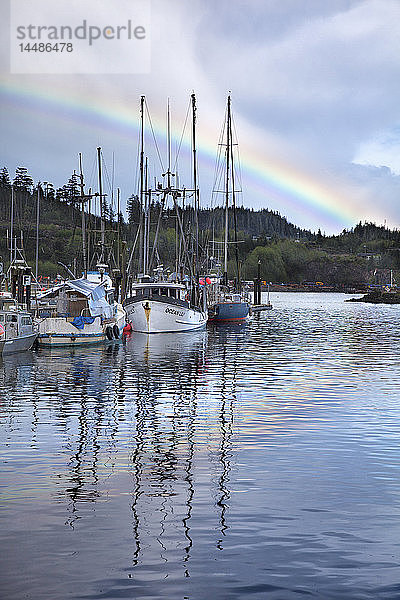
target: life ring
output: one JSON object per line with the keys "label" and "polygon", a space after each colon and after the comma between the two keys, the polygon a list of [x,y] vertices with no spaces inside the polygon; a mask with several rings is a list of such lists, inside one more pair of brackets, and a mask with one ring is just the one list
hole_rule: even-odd
{"label": "life ring", "polygon": [[113,332],[112,327],[107,327],[106,330],[106,336],[108,340],[112,340],[113,338]]}
{"label": "life ring", "polygon": [[5,330],[2,324],[0,322],[0,336],[4,334],[5,332]]}
{"label": "life ring", "polygon": [[114,324],[113,329],[113,333],[115,338],[118,339],[119,339],[119,328],[117,324]]}

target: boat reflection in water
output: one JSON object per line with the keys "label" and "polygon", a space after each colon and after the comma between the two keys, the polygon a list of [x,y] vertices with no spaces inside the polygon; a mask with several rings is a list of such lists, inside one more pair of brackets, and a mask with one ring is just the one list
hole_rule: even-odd
{"label": "boat reflection in water", "polygon": [[33,378],[33,372],[37,361],[36,356],[33,352],[29,351],[15,353],[2,357],[0,355],[0,386],[18,386],[31,385]]}
{"label": "boat reflection in water", "polygon": [[6,600],[28,597],[46,600],[134,598],[138,599],[271,598],[297,599],[306,596],[353,599],[398,598],[398,501],[400,486],[397,475],[400,410],[397,402],[400,355],[397,308],[378,307],[379,321],[372,320],[371,308],[342,302],[344,296],[289,294],[275,298],[278,309],[270,317],[264,314],[243,326],[219,325],[189,336],[132,336],[107,347],[48,349],[0,361],[0,444],[2,455],[2,533],[1,588]]}
{"label": "boat reflection in water", "polygon": [[216,331],[200,332],[191,335],[133,336],[127,340],[126,349],[137,374],[135,394],[136,402],[134,442],[130,458],[133,480],[132,503],[132,525],[135,542],[133,565],[140,570],[142,564],[149,565],[159,556],[166,572],[182,563],[184,577],[190,577],[190,561],[196,541],[207,521],[207,528],[214,532],[214,549],[223,550],[224,538],[229,525],[227,512],[229,508],[232,441],[236,400],[236,356],[231,339],[221,346],[223,356],[216,371],[212,349],[208,347],[208,335],[228,339],[231,335],[240,344],[243,328],[222,327]]}
{"label": "boat reflection in water", "polygon": [[[209,363],[208,336],[215,333],[203,331],[189,334],[153,336],[135,334],[126,338],[125,343],[94,350],[74,348],[42,350],[35,368],[35,380],[53,413],[55,429],[62,438],[61,460],[56,461],[57,476],[50,484],[52,496],[64,505],[67,513],[65,523],[75,530],[82,520],[95,518],[99,528],[97,536],[105,536],[106,521],[129,507],[129,519],[133,540],[131,564],[140,570],[142,565],[161,561],[167,573],[180,563],[187,578],[190,574],[190,561],[194,540],[191,529],[200,527],[200,513],[206,512],[207,527],[214,532],[214,549],[221,549],[228,524],[230,461],[236,397],[236,379],[235,354],[230,343],[222,350],[224,357],[217,371]],[[229,330],[219,328],[215,335],[229,337]],[[120,531],[116,538],[107,540],[113,553]],[[127,522],[119,522],[116,528],[121,527],[126,537]],[[91,543],[80,539],[84,547]]]}
{"label": "boat reflection in water", "polygon": [[139,363],[144,362],[157,368],[157,361],[172,362],[189,360],[193,354],[200,354],[204,352],[207,344],[207,332],[204,330],[181,332],[179,336],[175,333],[165,333],[162,335],[152,335],[134,332],[125,337],[125,344],[126,352],[132,360]]}

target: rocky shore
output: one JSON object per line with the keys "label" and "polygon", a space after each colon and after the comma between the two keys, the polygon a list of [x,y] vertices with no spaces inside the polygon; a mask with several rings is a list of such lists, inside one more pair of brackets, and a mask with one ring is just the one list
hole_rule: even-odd
{"label": "rocky shore", "polygon": [[361,298],[352,298],[344,301],[349,302],[364,302],[376,304],[400,304],[400,292],[373,291],[368,293]]}

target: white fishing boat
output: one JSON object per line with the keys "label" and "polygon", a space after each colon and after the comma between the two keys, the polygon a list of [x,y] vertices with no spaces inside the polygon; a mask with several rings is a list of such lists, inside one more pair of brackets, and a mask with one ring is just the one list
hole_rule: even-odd
{"label": "white fishing boat", "polygon": [[204,292],[201,307],[194,306],[190,299],[190,291],[185,284],[160,281],[156,282],[143,282],[132,284],[129,297],[125,303],[127,321],[131,323],[133,331],[148,333],[157,333],[178,332],[199,329],[205,326],[207,319],[206,297]]}
{"label": "white fishing boat", "polygon": [[31,314],[26,310],[19,307],[17,303],[8,292],[0,292],[0,355],[5,355],[18,352],[22,352],[31,349],[37,337],[38,332],[33,323]]}
{"label": "white fishing boat", "polygon": [[[191,194],[194,199],[193,214],[197,215],[199,193],[197,186],[195,139],[195,97],[193,93],[191,97],[192,109],[193,177],[193,190],[175,187],[172,182],[175,174],[171,172],[171,159],[169,113],[168,109],[168,167],[166,171],[164,184],[158,183],[153,191],[147,187],[147,159],[145,173],[144,148],[144,95],[141,99],[141,136],[140,159],[140,192],[141,220],[138,233],[143,241],[140,248],[141,254],[138,265],[142,272],[133,280],[128,280],[125,299],[123,305],[129,322],[133,331],[148,333],[161,333],[180,332],[199,329],[205,327],[208,317],[206,291],[199,281],[197,260],[198,250],[198,223],[196,215],[194,220],[197,226],[192,234],[194,239],[193,249],[189,252],[187,238],[182,222],[181,210],[178,204],[178,198],[188,198]],[[152,254],[150,250],[149,208],[151,203],[152,194],[162,197],[161,207],[165,207],[169,198],[176,213],[178,246],[182,247],[182,255],[175,257],[175,281],[165,281],[164,270],[161,264],[155,268],[153,261],[157,253],[157,238],[163,210],[160,210],[159,220],[154,236]]]}
{"label": "white fishing boat", "polygon": [[57,346],[91,344],[119,338],[125,321],[125,313],[121,314],[118,304],[114,301],[113,292],[105,290],[105,283],[94,283],[82,277],[81,279],[66,281],[38,295],[36,308],[38,315],[36,319],[39,331],[38,342],[40,346]]}

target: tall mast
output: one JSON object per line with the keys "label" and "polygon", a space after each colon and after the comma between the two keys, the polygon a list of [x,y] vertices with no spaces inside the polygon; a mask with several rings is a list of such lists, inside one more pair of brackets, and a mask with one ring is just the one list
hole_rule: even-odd
{"label": "tall mast", "polygon": [[148,268],[148,251],[149,247],[148,224],[148,212],[149,208],[148,193],[148,161],[147,156],[145,160],[144,177],[144,224],[143,231],[144,229],[143,260],[143,272],[146,276]]}
{"label": "tall mast", "polygon": [[82,244],[83,262],[84,278],[87,278],[87,262],[86,239],[86,234],[85,211],[84,188],[84,182],[82,160],[82,155],[80,152],[79,155],[80,182],[81,201],[82,203],[81,212],[82,234]]}
{"label": "tall mast", "polygon": [[12,182],[11,187],[11,208],[10,229],[10,239],[11,243],[10,250],[10,265],[12,264],[14,257],[14,242],[13,238],[14,234],[14,186]]}
{"label": "tall mast", "polygon": [[230,170],[231,148],[231,99],[228,95],[227,114],[227,133],[226,156],[226,170],[225,193],[225,229],[224,252],[224,273],[223,277],[225,286],[228,282],[228,229],[229,223],[228,219],[229,203],[229,192]]}
{"label": "tall mast", "polygon": [[99,188],[100,206],[101,228],[101,252],[100,263],[104,263],[105,259],[105,227],[104,216],[105,218],[104,211],[104,202],[102,186],[102,181],[101,158],[101,147],[97,147],[98,161],[98,170]]}
{"label": "tall mast", "polygon": [[191,96],[192,106],[192,141],[193,163],[193,177],[194,199],[195,232],[195,271],[196,281],[198,278],[198,262],[199,240],[199,225],[198,221],[199,201],[199,195],[197,181],[197,159],[196,136],[196,101],[194,92]]}
{"label": "tall mast", "polygon": [[141,124],[140,135],[140,188],[139,192],[140,208],[140,221],[139,225],[140,231],[139,258],[139,270],[142,269],[142,273],[146,275],[145,261],[144,242],[144,108],[145,96],[142,94],[140,105]]}
{"label": "tall mast", "polygon": [[39,229],[40,207],[40,184],[38,184],[37,189],[37,201],[36,222],[36,242],[35,263],[35,273],[36,283],[38,279],[38,267],[39,245]]}
{"label": "tall mast", "polygon": [[169,100],[168,98],[167,109],[167,142],[168,160],[167,181],[167,188],[170,189],[171,187],[171,144],[170,123],[170,105]]}
{"label": "tall mast", "polygon": [[119,270],[121,266],[120,263],[120,188],[117,188],[117,266]]}

